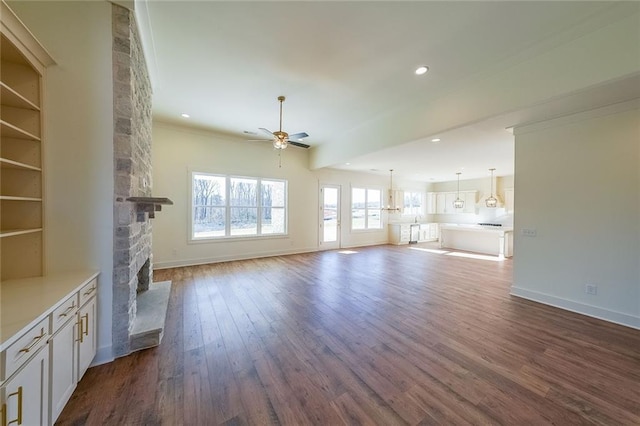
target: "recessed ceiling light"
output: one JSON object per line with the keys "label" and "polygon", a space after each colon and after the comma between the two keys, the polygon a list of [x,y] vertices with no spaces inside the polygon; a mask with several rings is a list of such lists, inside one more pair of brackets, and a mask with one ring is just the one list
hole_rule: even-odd
{"label": "recessed ceiling light", "polygon": [[423,66],[418,67],[415,71],[415,74],[418,75],[422,75],[426,73],[429,69],[428,67],[423,65]]}
{"label": "recessed ceiling light", "polygon": [[190,118],[190,115],[186,113],[182,113],[181,116],[181,117],[186,118]]}
{"label": "recessed ceiling light", "polygon": [[442,140],[439,138],[435,138],[431,140],[431,142],[436,143],[440,142]]}
{"label": "recessed ceiling light", "polygon": [[346,162],[348,163],[346,163],[344,164],[348,166],[352,164],[350,162]]}

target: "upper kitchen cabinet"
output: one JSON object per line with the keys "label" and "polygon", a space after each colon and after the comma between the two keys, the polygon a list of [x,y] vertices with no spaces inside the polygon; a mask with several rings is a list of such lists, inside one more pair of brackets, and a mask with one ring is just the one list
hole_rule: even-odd
{"label": "upper kitchen cabinet", "polygon": [[507,213],[513,213],[514,211],[514,189],[512,188],[505,188],[504,193],[504,206]]}
{"label": "upper kitchen cabinet", "polygon": [[437,212],[437,205],[436,207],[437,196],[435,192],[429,192],[427,193],[426,202],[426,213],[429,214],[436,214]]}
{"label": "upper kitchen cabinet", "polygon": [[464,207],[460,209],[454,208],[453,204],[458,195],[458,192],[445,192],[429,193],[429,195],[435,199],[435,210],[433,207],[429,207],[429,196],[428,199],[428,209],[431,208],[437,214],[448,214],[471,213],[475,213],[475,206],[477,194],[477,191],[460,191],[459,196],[464,202]]}
{"label": "upper kitchen cabinet", "polygon": [[1,217],[0,222],[0,260],[1,280],[38,276],[43,274],[43,215],[42,124],[44,112],[42,108],[42,78],[45,68],[55,62],[6,4],[2,1],[0,14],[1,32],[0,59],[1,63],[0,84],[0,204]]}

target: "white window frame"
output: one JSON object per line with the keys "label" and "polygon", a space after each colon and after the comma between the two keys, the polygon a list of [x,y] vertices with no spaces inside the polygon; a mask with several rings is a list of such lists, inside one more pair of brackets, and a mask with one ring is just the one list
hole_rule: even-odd
{"label": "white window frame", "polygon": [[[382,214],[383,208],[383,189],[379,187],[375,187],[364,185],[352,185],[350,193],[350,228],[352,232],[366,232],[379,231],[384,229],[384,222]],[[364,214],[365,226],[364,228],[353,228],[354,221],[353,212],[354,208],[353,197],[353,191],[356,189],[365,190]],[[369,212],[370,208],[368,206],[368,190],[375,190],[379,192],[380,196],[380,208],[375,210],[379,210],[380,218],[380,226],[375,228],[369,227]]]}
{"label": "white window frame", "polygon": [[[215,173],[192,170],[190,173],[189,186],[189,205],[188,234],[190,243],[195,243],[236,240],[253,239],[259,239],[280,238],[288,236],[288,182],[286,179],[245,176],[230,174]],[[196,237],[194,233],[194,215],[195,211],[194,200],[194,180],[196,176],[204,176],[208,176],[225,178],[225,203],[224,207],[218,207],[224,209],[225,221],[225,228],[223,236],[216,236]],[[231,188],[231,179],[243,179],[254,180],[257,186],[256,193],[256,200],[257,218],[256,233],[244,235],[231,235],[231,208],[236,206],[232,206],[230,194]],[[262,234],[262,223],[265,206],[262,205],[262,183],[263,181],[284,183],[284,205],[274,207],[283,209],[284,213],[284,232],[278,233],[268,233]]]}
{"label": "white window frame", "polygon": [[[404,190],[403,193],[403,198],[402,202],[403,210],[403,215],[410,216],[423,215],[425,210],[424,206],[425,202],[425,195],[423,191],[415,190]],[[411,209],[417,206],[411,206],[407,207],[404,202],[404,198],[408,194],[419,194],[420,204],[417,212],[411,212]]]}

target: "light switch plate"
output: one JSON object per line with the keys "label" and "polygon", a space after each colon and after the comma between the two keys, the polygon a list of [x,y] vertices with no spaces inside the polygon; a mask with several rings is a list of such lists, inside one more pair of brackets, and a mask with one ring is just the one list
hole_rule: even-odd
{"label": "light switch plate", "polygon": [[521,232],[523,236],[532,237],[536,237],[537,233],[536,229],[524,228],[523,228]]}

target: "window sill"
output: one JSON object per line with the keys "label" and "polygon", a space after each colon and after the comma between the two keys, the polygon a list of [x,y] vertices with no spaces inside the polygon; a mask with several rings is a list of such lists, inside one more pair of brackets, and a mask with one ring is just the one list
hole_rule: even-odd
{"label": "window sill", "polygon": [[198,244],[221,243],[238,242],[249,241],[264,240],[281,239],[285,239],[289,238],[289,234],[270,234],[268,235],[261,235],[239,236],[212,237],[200,238],[191,238],[188,240],[188,244]]}

